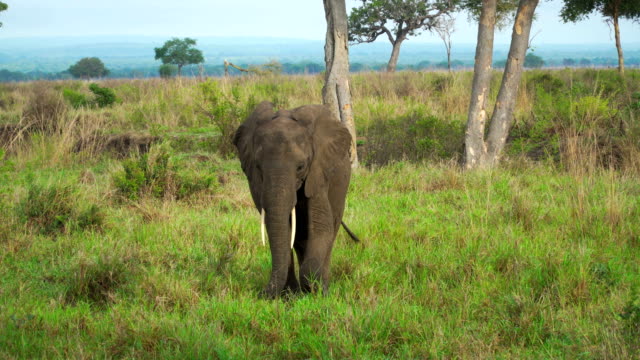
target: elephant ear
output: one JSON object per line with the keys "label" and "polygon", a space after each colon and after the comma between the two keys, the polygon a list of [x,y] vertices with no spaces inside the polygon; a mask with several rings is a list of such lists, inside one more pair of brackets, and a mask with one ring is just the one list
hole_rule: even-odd
{"label": "elephant ear", "polygon": [[349,159],[349,153],[352,139],[348,129],[333,115],[328,107],[324,105],[308,105],[297,108],[292,111],[292,117],[306,127],[307,127],[312,135],[314,154],[310,167],[309,173],[305,182],[305,196],[310,197],[327,190],[329,182],[337,165],[343,163],[343,159]]}
{"label": "elephant ear", "polygon": [[273,105],[270,101],[262,101],[256,108],[239,127],[236,131],[233,138],[233,142],[238,150],[238,154],[243,171],[248,179],[252,197],[259,211],[261,207],[260,201],[259,190],[261,187],[261,180],[256,171],[256,165],[254,156],[255,152],[253,148],[253,137],[256,129],[259,125],[272,120],[274,116]]}

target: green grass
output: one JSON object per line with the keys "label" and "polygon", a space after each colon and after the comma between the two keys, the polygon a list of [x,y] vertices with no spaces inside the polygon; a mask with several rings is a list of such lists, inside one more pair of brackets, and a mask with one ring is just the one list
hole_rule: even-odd
{"label": "green grass", "polygon": [[[195,83],[107,82],[122,97],[111,109],[67,109],[62,119],[77,119],[73,130],[31,136],[0,159],[0,337],[0,358],[98,358],[339,359],[510,358],[626,359],[640,356],[640,182],[631,157],[618,168],[568,166],[567,159],[591,161],[585,152],[532,162],[519,153],[507,158],[498,170],[463,173],[453,160],[421,162],[391,161],[388,165],[360,168],[353,173],[344,220],[363,242],[355,243],[341,230],[333,252],[329,296],[311,294],[266,301],[258,296],[271,270],[269,249],[260,245],[259,220],[238,161],[219,156],[212,145],[218,130],[191,112],[197,104]],[[169,143],[157,145],[150,153],[168,152],[172,178],[195,182],[210,175],[214,182],[182,197],[155,197],[142,191],[134,200],[120,195],[115,179],[129,160],[71,152],[69,143],[83,128],[77,123],[100,120],[107,130],[114,133],[140,127],[162,136]],[[470,74],[457,74],[452,83],[443,74],[400,75],[370,74],[353,80],[357,115],[363,117],[361,127],[389,115],[398,120],[418,106],[431,108],[420,113],[448,121],[460,121],[464,88]],[[261,99],[275,94],[290,107],[315,100],[318,77],[284,77],[246,81],[239,92]],[[603,96],[630,130],[638,126],[635,113],[626,113],[625,97],[616,92]],[[10,94],[16,105],[7,111],[20,114],[30,84],[20,84]],[[61,226],[42,231],[43,218],[60,213],[65,216]],[[520,102],[518,120],[526,123],[535,106]],[[137,119],[139,108],[156,109]],[[580,79],[585,82],[592,76],[608,76],[585,72]],[[453,114],[446,115],[442,103],[449,104]],[[394,97],[399,90],[413,99]],[[69,85],[54,83],[45,86],[65,88]],[[179,111],[179,101],[192,105]],[[178,100],[164,96],[171,93],[180,95]]]}
{"label": "green grass", "polygon": [[[12,358],[157,357],[268,358],[369,358],[488,357],[625,358],[637,353],[637,318],[624,319],[622,314],[637,298],[640,287],[640,182],[635,178],[604,172],[578,179],[537,164],[469,175],[449,166],[396,164],[373,171],[361,169],[354,174],[344,219],[364,241],[357,245],[341,232],[333,255],[331,295],[308,295],[272,301],[260,300],[258,292],[268,279],[270,264],[268,249],[259,244],[258,218],[237,163],[229,161],[229,179],[219,194],[189,202],[146,199],[134,207],[106,201],[107,213],[103,231],[79,231],[51,236],[25,233],[17,219],[9,219],[13,236],[3,239],[0,300],[0,356]],[[5,180],[2,191],[8,197],[19,197],[19,187]],[[97,189],[109,188],[107,175],[97,172]]]}

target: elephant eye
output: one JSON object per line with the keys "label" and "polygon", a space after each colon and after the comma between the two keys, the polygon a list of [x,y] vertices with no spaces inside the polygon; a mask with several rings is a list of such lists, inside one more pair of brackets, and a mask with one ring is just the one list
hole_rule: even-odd
{"label": "elephant eye", "polygon": [[302,163],[297,166],[297,170],[298,172],[302,172],[304,169],[305,165],[306,164]]}

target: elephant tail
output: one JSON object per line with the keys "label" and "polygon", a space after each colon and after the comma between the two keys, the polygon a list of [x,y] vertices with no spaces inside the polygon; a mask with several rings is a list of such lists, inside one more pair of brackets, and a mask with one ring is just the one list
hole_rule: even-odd
{"label": "elephant tail", "polygon": [[347,226],[344,222],[345,221],[341,221],[341,223],[343,227],[348,234],[351,238],[352,240],[356,242],[360,242],[360,240]]}

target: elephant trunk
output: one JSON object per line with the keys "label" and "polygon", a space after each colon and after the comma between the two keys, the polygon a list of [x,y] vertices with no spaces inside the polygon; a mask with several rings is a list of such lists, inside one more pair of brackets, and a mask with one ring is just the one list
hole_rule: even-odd
{"label": "elephant trunk", "polygon": [[288,271],[292,261],[291,252],[293,231],[290,221],[290,216],[295,205],[295,192],[292,190],[285,191],[281,186],[280,191],[276,190],[269,193],[264,200],[265,208],[265,217],[266,228],[269,240],[272,262],[272,269],[270,281],[265,290],[267,295],[271,297],[276,297],[283,289],[287,281]]}

